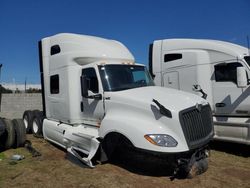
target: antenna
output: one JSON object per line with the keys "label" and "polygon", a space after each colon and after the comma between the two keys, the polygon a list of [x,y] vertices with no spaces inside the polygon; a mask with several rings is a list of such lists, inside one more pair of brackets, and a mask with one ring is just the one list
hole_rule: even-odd
{"label": "antenna", "polygon": [[249,41],[249,36],[247,34],[247,44],[249,56],[250,56],[250,52]]}

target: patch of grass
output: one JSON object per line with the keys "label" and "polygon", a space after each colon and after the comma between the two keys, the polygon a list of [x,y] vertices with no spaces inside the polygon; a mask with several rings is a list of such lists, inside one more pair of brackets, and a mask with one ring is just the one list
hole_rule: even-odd
{"label": "patch of grass", "polygon": [[0,153],[0,160],[2,160],[6,158],[4,154],[5,153]]}
{"label": "patch of grass", "polygon": [[2,187],[3,179],[4,178],[0,177],[0,187]]}

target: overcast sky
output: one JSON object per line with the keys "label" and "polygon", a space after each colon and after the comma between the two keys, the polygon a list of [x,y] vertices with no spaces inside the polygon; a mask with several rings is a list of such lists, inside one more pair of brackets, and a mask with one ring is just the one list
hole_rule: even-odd
{"label": "overcast sky", "polygon": [[91,35],[118,40],[125,44],[131,51],[135,57],[137,62],[147,65],[148,61],[148,45],[157,39],[174,38],[196,38],[215,39],[227,41],[247,46],[246,36],[250,34],[250,0],[211,0],[207,1],[197,0],[0,0],[0,63],[3,64],[1,78],[1,82],[7,82],[24,83],[26,78],[28,83],[40,83],[37,42],[42,38],[59,33],[66,32]]}

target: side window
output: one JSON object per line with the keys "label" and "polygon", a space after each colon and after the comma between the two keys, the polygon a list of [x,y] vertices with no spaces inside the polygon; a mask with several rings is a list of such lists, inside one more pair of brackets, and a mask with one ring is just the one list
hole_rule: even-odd
{"label": "side window", "polygon": [[86,76],[88,83],[88,89],[94,93],[98,93],[99,92],[98,85],[98,81],[96,73],[94,68],[87,68],[82,70],[82,75]]}
{"label": "side window", "polygon": [[164,57],[164,62],[174,61],[175,60],[182,59],[182,54],[176,53],[172,53],[174,54],[165,54]]}
{"label": "side window", "polygon": [[133,76],[134,82],[139,82],[137,81],[148,83],[148,79],[145,74],[145,72],[141,70],[136,70],[138,71],[134,71],[132,72]]}
{"label": "side window", "polygon": [[60,46],[58,45],[54,45],[53,47],[52,45],[50,52],[51,56],[57,54],[61,52]]}
{"label": "side window", "polygon": [[242,64],[236,62],[234,63],[224,63],[218,64],[214,66],[215,72],[215,78],[216,82],[230,82],[237,83],[237,67],[242,67]]}
{"label": "side window", "polygon": [[59,75],[57,74],[58,75],[54,75],[50,76],[50,93],[53,94],[58,94],[59,92]]}

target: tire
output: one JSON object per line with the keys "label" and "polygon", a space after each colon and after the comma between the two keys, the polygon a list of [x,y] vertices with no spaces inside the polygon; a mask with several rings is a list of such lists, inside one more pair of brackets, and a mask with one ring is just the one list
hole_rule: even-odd
{"label": "tire", "polygon": [[13,120],[12,120],[15,131],[15,141],[13,147],[15,148],[19,147],[23,147],[26,139],[26,128],[22,119],[15,119]]}
{"label": "tire", "polygon": [[[0,136],[5,133],[5,125],[1,117],[0,119]],[[0,141],[0,143],[1,143],[1,142]]]}
{"label": "tire", "polygon": [[5,125],[6,129],[4,137],[4,149],[7,149],[12,148],[15,142],[15,131],[12,121],[8,119],[3,119],[3,121]]}
{"label": "tire", "polygon": [[43,118],[44,120],[43,113],[40,111],[34,111],[33,114],[34,112],[34,117],[32,123],[32,132],[35,137],[37,137],[42,138],[43,136],[42,128],[43,124]]}
{"label": "tire", "polygon": [[0,130],[1,128],[0,133],[0,152],[5,149],[5,146],[4,146],[6,139],[6,129],[5,124],[2,118],[0,118]]}
{"label": "tire", "polygon": [[26,133],[28,134],[33,132],[31,130],[33,117],[34,116],[33,111],[28,110],[24,112],[23,117],[23,121],[26,129]]}

